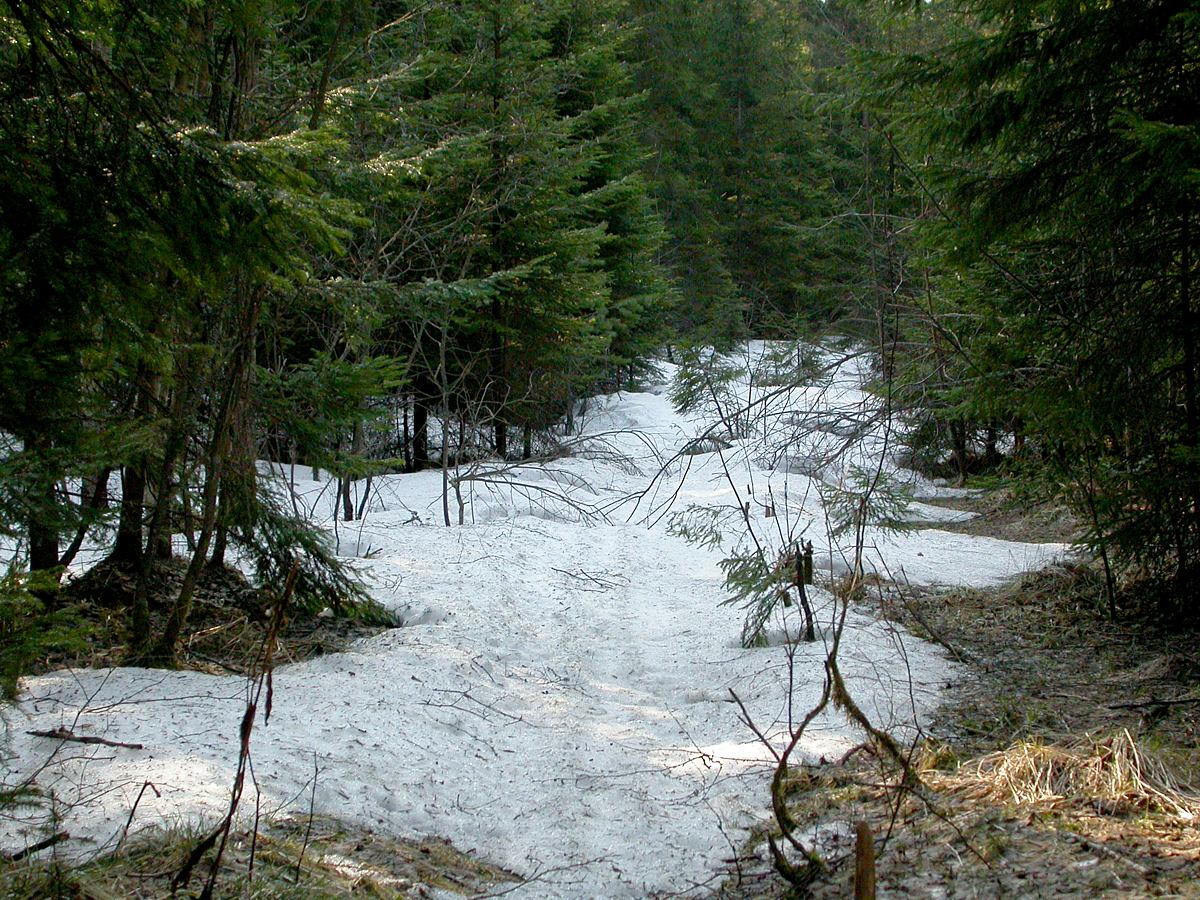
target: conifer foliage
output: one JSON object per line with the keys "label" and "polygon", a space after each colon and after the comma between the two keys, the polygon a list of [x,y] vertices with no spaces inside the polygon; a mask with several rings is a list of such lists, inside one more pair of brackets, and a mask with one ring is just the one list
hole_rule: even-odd
{"label": "conifer foliage", "polygon": [[1045,486],[1072,501],[1090,526],[1088,541],[1116,563],[1192,579],[1200,566],[1200,417],[1198,387],[1195,208],[1200,168],[1200,24],[1194,4],[1177,0],[1101,3],[1039,2],[1005,3],[976,0],[954,41],[896,64],[892,77],[918,109],[911,133],[929,160],[928,182],[940,195],[944,216],[927,234],[945,262],[937,299],[958,323],[957,373],[943,399],[977,419],[1007,422],[1032,443]]}
{"label": "conifer foliage", "polygon": [[[85,543],[102,545],[138,586],[127,609],[133,655],[146,662],[173,663],[200,574],[236,544],[268,582],[299,566],[297,597],[338,609],[354,602],[354,583],[319,537],[263,482],[256,460],[300,461],[334,472],[351,518],[350,481],[378,470],[428,462],[429,419],[457,417],[491,434],[484,452],[511,455],[510,439],[554,424],[581,391],[633,371],[660,339],[668,284],[653,257],[664,237],[641,178],[627,25],[620,3],[486,1],[421,3],[228,0],[216,4],[13,1],[0,4],[0,248],[5,256],[0,305],[8,333],[0,342],[0,524],[22,568],[56,577]],[[155,558],[180,552],[171,537],[186,538],[184,587],[154,635],[147,595]],[[375,424],[388,415],[408,424],[399,443],[388,444]]]}

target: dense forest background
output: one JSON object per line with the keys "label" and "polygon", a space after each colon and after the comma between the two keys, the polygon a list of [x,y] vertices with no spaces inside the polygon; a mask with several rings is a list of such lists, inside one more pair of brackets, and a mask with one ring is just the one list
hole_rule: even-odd
{"label": "dense forest background", "polygon": [[[1087,523],[1086,543],[1104,560],[1111,604],[1126,572],[1172,580],[1181,607],[1200,567],[1200,410],[1193,209],[1200,186],[1200,9],[1185,0],[970,0],[887,4],[838,0],[434,0],[229,0],[225,3],[9,0],[0,4],[0,421],[0,529],[18,549],[2,590],[6,627],[53,607],[57,580],[89,539],[139,580],[128,607],[132,659],[171,663],[201,571],[236,546],[273,583],[298,566],[298,593],[316,608],[354,588],[324,545],[263,482],[255,460],[315,465],[341,479],[345,519],[357,516],[348,485],[375,472],[422,469],[473,453],[520,459],[553,451],[553,432],[582,397],[638,383],[650,358],[757,337],[805,341],[836,332],[877,348],[881,390],[913,424],[912,460],[926,471],[958,478],[1006,464],[1034,494],[1070,503]],[[184,584],[163,628],[152,631],[146,582],[180,532],[189,545]]]}

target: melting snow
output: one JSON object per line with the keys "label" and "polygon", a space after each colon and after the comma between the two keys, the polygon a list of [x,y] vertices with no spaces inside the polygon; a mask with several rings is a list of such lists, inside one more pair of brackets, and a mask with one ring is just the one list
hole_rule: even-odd
{"label": "melting snow", "polygon": [[[818,569],[845,571],[848,550],[826,536],[819,485],[837,485],[853,462],[894,472],[889,424],[875,421],[856,360],[819,388],[783,392],[740,385],[761,413],[755,439],[734,437],[720,454],[672,455],[714,424],[712,409],[679,416],[660,388],[594,399],[582,423],[587,440],[567,459],[462,484],[464,526],[443,526],[440,472],[376,479],[365,522],[337,524],[341,553],[357,557],[377,599],[400,614],[406,626],[357,643],[350,651],[276,669],[273,718],[253,732],[253,770],[265,812],[307,810],[315,778],[315,808],[396,835],[438,835],[535,880],[513,897],[642,897],[710,882],[765,808],[770,754],[739,721],[733,690],[763,731],[777,740],[819,695],[824,644],[799,644],[790,693],[786,653],[779,647],[740,649],[741,612],[724,606],[719,550],[698,548],[668,533],[667,503],[729,507],[748,501],[756,527],[774,547],[801,531],[817,545]],[[145,781],[161,793],[143,795],[133,825],[218,817],[228,802],[247,687],[242,679],[196,673],[121,669],[61,672],[25,680],[21,701],[7,710],[6,785],[36,774],[82,853],[113,846]],[[1066,548],[1013,543],[936,530],[958,516],[938,507],[914,503],[908,514],[929,524],[895,533],[868,529],[864,564],[916,583],[984,585],[1044,564]],[[851,610],[841,653],[851,690],[874,721],[904,735],[929,712],[953,670],[934,647]],[[861,739],[838,714],[819,717],[801,747],[810,759],[839,755]],[[141,750],[67,744],[50,760],[56,743],[25,732],[58,727],[144,746]],[[332,513],[332,490],[309,477],[293,487],[318,519]],[[5,844],[18,847],[39,837],[34,816],[0,825]],[[866,421],[848,438],[831,430],[839,409]],[[831,631],[834,603],[817,589],[822,634]],[[939,495],[937,487],[900,471],[920,497]],[[772,624],[775,637],[797,625],[781,619]],[[808,427],[817,412],[827,431]],[[580,515],[581,503],[601,517]]]}

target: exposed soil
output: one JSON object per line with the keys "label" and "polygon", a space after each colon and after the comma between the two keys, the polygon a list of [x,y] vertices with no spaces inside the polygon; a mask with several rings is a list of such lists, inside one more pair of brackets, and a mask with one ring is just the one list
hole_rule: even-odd
{"label": "exposed soil", "polygon": [[[236,568],[208,566],[203,572],[195,593],[188,626],[179,654],[180,667],[213,673],[247,674],[257,657],[267,630],[272,598],[254,586]],[[136,584],[136,575],[110,563],[103,562],[63,586],[59,602],[76,605],[87,626],[83,630],[83,645],[53,654],[38,662],[34,673],[70,666],[105,667],[123,665],[128,654],[128,615]],[[353,618],[323,616],[297,608],[288,613],[274,656],[276,662],[293,662],[344,649],[354,640],[384,631],[386,627]],[[148,598],[152,621],[151,634],[161,628],[182,584],[187,563],[179,559],[154,560]]]}
{"label": "exposed soil", "polygon": [[184,831],[151,829],[133,838],[123,850],[78,867],[60,867],[51,862],[0,865],[0,893],[13,898],[69,897],[92,898],[136,897],[154,900],[193,895],[214,877],[214,897],[300,898],[315,900],[365,896],[397,900],[451,895],[474,896],[504,894],[519,878],[460,851],[445,839],[391,839],[326,816],[300,816],[262,824],[257,833],[239,832],[232,834],[214,875],[211,854],[195,868],[183,894],[171,884],[202,834]]}
{"label": "exposed soil", "polygon": [[921,501],[932,505],[977,513],[977,517],[963,522],[938,524],[939,529],[967,534],[987,536],[1022,542],[1072,543],[1080,537],[1081,524],[1071,512],[1059,506],[1040,502],[1024,501],[1007,489],[1002,488],[951,499],[925,499]]}
{"label": "exposed soil", "polygon": [[[998,589],[940,592],[874,585],[863,600],[917,634],[941,643],[963,666],[925,740],[913,750],[908,763],[922,783],[902,789],[901,767],[864,752],[845,763],[792,770],[788,790],[789,810],[829,865],[805,889],[813,897],[853,896],[854,822],[867,821],[876,839],[879,896],[952,897],[1200,897],[1200,755],[1200,640],[1191,629],[1161,627],[1128,612],[1110,621],[1102,576],[1089,565],[1063,565],[1025,576]],[[1070,518],[1041,507],[1024,513],[984,496],[969,503],[982,517],[964,525],[975,533],[1024,540],[1065,540],[1073,534]],[[755,839],[719,897],[788,897],[788,887],[772,870],[763,834]]]}

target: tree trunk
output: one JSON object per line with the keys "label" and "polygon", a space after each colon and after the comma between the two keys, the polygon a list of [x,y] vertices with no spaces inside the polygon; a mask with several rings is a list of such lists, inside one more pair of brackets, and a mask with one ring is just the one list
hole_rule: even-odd
{"label": "tree trunk", "polygon": [[[28,522],[29,554],[30,572],[54,570],[59,564],[60,557],[58,532],[50,518],[52,510],[57,506],[56,487],[53,478],[39,477],[33,491],[33,511]],[[52,449],[52,441],[39,433],[25,438],[25,448],[36,453]]]}
{"label": "tree trunk", "polygon": [[429,394],[423,389],[427,386],[425,376],[420,376],[416,382],[413,403],[413,418],[411,464],[411,471],[418,471],[429,466],[429,452],[428,429],[430,402]]}
{"label": "tree trunk", "polygon": [[[254,348],[258,320],[265,289],[255,287],[239,306],[245,311],[235,334],[236,342],[228,370],[228,380],[219,405],[206,458],[201,524],[196,547],[160,639],[150,654],[148,663],[173,667],[177,664],[177,645],[188,619],[195,590],[207,559],[216,524],[219,489],[229,448],[232,417],[235,407],[249,387],[248,371]],[[239,300],[245,292],[238,290]]]}
{"label": "tree trunk", "polygon": [[1193,529],[1192,544],[1200,540],[1200,472],[1197,465],[1196,455],[1200,452],[1200,409],[1198,405],[1197,369],[1198,365],[1194,313],[1191,303],[1191,277],[1190,210],[1185,208],[1182,216],[1180,238],[1180,306],[1182,315],[1181,332],[1184,346],[1185,414],[1185,443],[1189,451],[1187,460]]}
{"label": "tree trunk", "polygon": [[[174,392],[171,399],[169,427],[157,476],[158,485],[156,493],[161,496],[170,496],[176,465],[185,455],[187,441],[188,411],[194,395],[191,360],[185,354],[176,372]],[[142,552],[137,569],[138,575],[131,604],[131,654],[137,661],[143,657],[151,644],[149,596],[153,554]],[[147,527],[146,541],[149,548],[160,545],[164,537],[170,541],[169,504],[161,503],[153,506]],[[187,498],[180,498],[186,504]]]}
{"label": "tree trunk", "polygon": [[985,456],[989,466],[997,465],[1001,457],[998,448],[998,429],[995,423],[991,421],[988,425],[985,432]]}
{"label": "tree trunk", "polygon": [[410,401],[406,395],[401,395],[401,407],[402,423],[400,435],[400,447],[405,471],[410,472],[415,471],[413,463],[413,450],[410,426]]}
{"label": "tree trunk", "polygon": [[319,126],[326,100],[329,81],[340,45],[342,35],[353,11],[354,5],[350,0],[343,0],[342,6],[332,39],[322,66],[318,84],[314,93],[312,109],[309,124],[309,129],[315,129]]}
{"label": "tree trunk", "polygon": [[224,566],[228,542],[228,528],[222,524],[218,524],[213,543],[213,549],[208,563],[215,568],[220,568]]}
{"label": "tree trunk", "polygon": [[138,460],[121,468],[122,494],[118,527],[113,549],[109,557],[110,561],[122,567],[133,569],[140,565],[143,549],[142,536],[144,515],[143,502],[146,481],[143,461]]}
{"label": "tree trunk", "polygon": [[354,517],[354,508],[351,493],[351,478],[348,476],[338,476],[338,494],[341,505],[341,515],[343,521],[353,521]]}
{"label": "tree trunk", "polygon": [[113,469],[106,467],[95,476],[83,480],[81,491],[81,520],[71,543],[63,553],[58,564],[65,568],[71,564],[78,553],[92,523],[92,514],[105,507],[108,501],[108,479]]}

